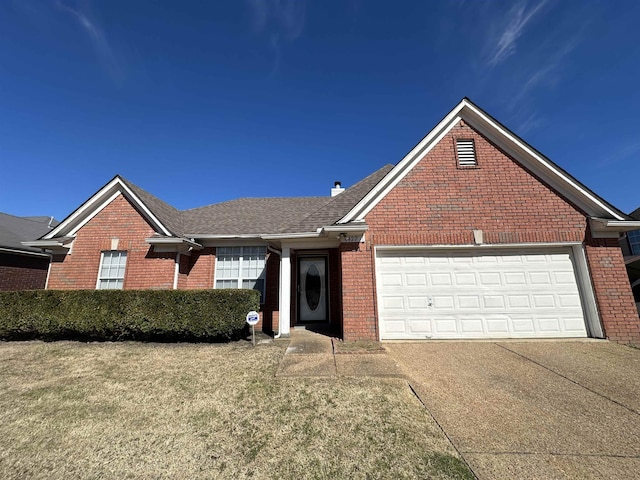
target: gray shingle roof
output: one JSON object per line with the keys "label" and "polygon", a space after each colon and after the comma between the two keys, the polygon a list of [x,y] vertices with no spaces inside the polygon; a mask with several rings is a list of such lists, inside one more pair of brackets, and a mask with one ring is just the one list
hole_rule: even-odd
{"label": "gray shingle roof", "polygon": [[54,227],[58,223],[50,217],[19,217],[0,212],[0,247],[30,252],[40,252],[40,249],[23,246],[20,242],[36,240],[45,234],[50,230],[49,225],[50,221]]}
{"label": "gray shingle roof", "polygon": [[178,210],[122,177],[123,181],[146,206],[173,234],[178,236],[219,235],[226,235],[230,236],[287,233],[300,233],[316,231],[320,227],[334,224],[352,208],[392,169],[394,165],[386,165],[335,197],[294,197],[272,198],[243,198],[182,211]]}
{"label": "gray shingle roof", "polygon": [[211,205],[182,212],[184,216],[185,233],[194,235],[201,234],[238,235],[245,234],[267,234],[280,233],[287,225],[316,210],[327,201],[327,197],[291,197],[287,198],[245,198]]}
{"label": "gray shingle roof", "polygon": [[122,177],[119,177],[148,208],[164,226],[170,230],[174,235],[179,236],[183,235],[181,212],[172,206]]}
{"label": "gray shingle roof", "polygon": [[629,214],[631,217],[637,220],[640,220],[640,207]]}

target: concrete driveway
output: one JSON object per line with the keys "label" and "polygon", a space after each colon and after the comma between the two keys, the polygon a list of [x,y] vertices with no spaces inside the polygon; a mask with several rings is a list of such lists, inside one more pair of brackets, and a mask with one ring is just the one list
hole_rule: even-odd
{"label": "concrete driveway", "polygon": [[389,353],[403,368],[418,396],[480,479],[540,479],[571,478],[640,479],[640,350],[604,341],[500,341],[496,342],[433,342],[384,344]]}

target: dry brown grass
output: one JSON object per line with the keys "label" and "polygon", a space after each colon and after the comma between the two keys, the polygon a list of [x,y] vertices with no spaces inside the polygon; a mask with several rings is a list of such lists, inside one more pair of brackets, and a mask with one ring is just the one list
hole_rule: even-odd
{"label": "dry brown grass", "polygon": [[273,378],[285,345],[272,344],[253,348],[245,343],[218,345],[116,343],[29,342],[21,343],[0,343],[0,477],[5,479],[40,478],[170,478],[181,479],[206,478],[471,478],[467,469],[403,381],[362,378],[296,379]]}

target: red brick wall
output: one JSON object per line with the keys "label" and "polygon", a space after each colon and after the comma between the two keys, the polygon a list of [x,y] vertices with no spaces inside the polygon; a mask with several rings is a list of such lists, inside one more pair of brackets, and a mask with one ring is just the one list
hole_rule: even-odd
{"label": "red brick wall", "polygon": [[205,248],[199,251],[192,251],[190,256],[185,254],[180,255],[180,262],[178,284],[178,289],[210,289],[214,287],[215,255],[215,248]]}
{"label": "red brick wall", "polygon": [[616,239],[592,239],[588,236],[585,248],[593,286],[600,315],[606,337],[615,341],[640,345],[640,322],[628,279],[621,250]]}
{"label": "red brick wall", "polygon": [[30,290],[37,289],[44,289],[46,281],[49,259],[44,257],[37,257],[4,253],[0,253],[0,291]]}
{"label": "red brick wall", "polygon": [[[358,251],[342,246],[344,331],[345,339],[374,339],[378,337],[377,327],[373,245],[456,245],[473,243],[473,229],[482,230],[485,244],[583,241],[588,224],[585,215],[540,181],[473,129],[461,122],[430,151],[366,217],[369,228],[366,244],[361,244]],[[598,250],[587,248],[588,257],[601,315],[607,333],[612,339],[629,339],[629,333],[637,330],[638,315],[630,316],[634,305],[630,296],[625,268],[621,261],[620,250],[612,243],[609,248]],[[478,167],[458,167],[455,146],[456,138],[474,139],[478,161]],[[604,262],[594,256],[604,255],[608,260]],[[603,278],[610,282],[605,288]]]}
{"label": "red brick wall", "polygon": [[124,283],[124,289],[168,289],[173,288],[175,265],[175,254],[155,254],[144,240],[153,235],[154,230],[135,209],[126,198],[120,195],[101,211],[78,231],[70,255],[55,255],[51,265],[48,289],[95,289],[98,275],[101,251],[111,250],[111,238],[119,238],[118,250],[127,250],[127,260]]}
{"label": "red brick wall", "polygon": [[376,340],[380,337],[377,330],[376,307],[376,300],[372,251],[365,243],[345,243],[340,246],[342,269],[342,294],[343,298],[342,305],[343,339],[348,341],[353,340]]}

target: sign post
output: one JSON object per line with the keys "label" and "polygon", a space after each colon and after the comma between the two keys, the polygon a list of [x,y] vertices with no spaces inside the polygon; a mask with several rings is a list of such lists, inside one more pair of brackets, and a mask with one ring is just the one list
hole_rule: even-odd
{"label": "sign post", "polygon": [[251,326],[252,330],[252,343],[255,348],[256,343],[255,342],[255,325],[258,323],[259,319],[259,313],[255,311],[251,311],[247,314],[246,318],[246,322]]}

